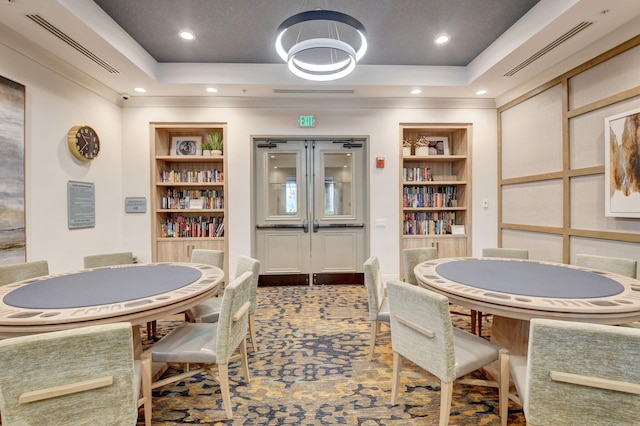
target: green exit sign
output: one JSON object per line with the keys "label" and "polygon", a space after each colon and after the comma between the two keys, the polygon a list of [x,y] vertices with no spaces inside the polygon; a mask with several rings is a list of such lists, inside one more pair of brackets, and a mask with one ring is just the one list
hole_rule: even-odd
{"label": "green exit sign", "polygon": [[298,123],[299,127],[315,127],[316,123],[316,118],[312,115],[300,115],[298,119]]}

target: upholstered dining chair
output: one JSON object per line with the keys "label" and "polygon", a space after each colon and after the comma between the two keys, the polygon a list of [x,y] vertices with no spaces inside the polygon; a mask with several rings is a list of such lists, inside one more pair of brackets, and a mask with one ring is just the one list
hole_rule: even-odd
{"label": "upholstered dining chair", "polygon": [[373,255],[363,263],[364,275],[364,280],[367,292],[368,300],[368,307],[371,330],[369,358],[372,361],[376,342],[380,338],[390,337],[389,330],[382,331],[382,322],[389,324],[389,306],[383,279],[378,258]]}
{"label": "upholstered dining chair", "polygon": [[391,404],[396,404],[400,383],[400,373],[403,367],[403,360],[407,359],[428,372],[440,379],[441,393],[440,399],[441,403],[439,421],[440,426],[448,425],[449,421],[454,382],[493,387],[499,388],[499,410],[503,425],[506,425],[507,395],[503,390],[509,387],[502,382],[508,379],[508,358],[504,357],[500,365],[500,380],[496,381],[468,378],[464,376],[488,364],[501,359],[499,355],[509,353],[497,345],[469,332],[453,327],[451,317],[448,298],[432,291],[397,280],[390,280],[387,285],[390,310],[391,337],[393,353],[393,366]]}
{"label": "upholstered dining chair", "polygon": [[49,275],[48,261],[44,260],[34,261],[0,266],[0,285],[4,285],[13,283],[28,279]]}
{"label": "upholstered dining chair", "polygon": [[92,255],[88,255],[84,257],[84,269],[90,269],[100,267],[112,266],[117,265],[134,264],[134,258],[132,252],[116,252],[114,253],[108,253]]}
{"label": "upholstered dining chair", "polygon": [[[191,323],[183,322],[143,353],[142,357],[149,371],[144,376],[148,381],[148,387],[154,389],[172,382],[181,381],[187,378],[206,371],[220,386],[226,419],[232,419],[233,413],[231,404],[228,373],[229,363],[238,360],[243,367],[246,383],[250,383],[246,346],[246,339],[248,328],[248,314],[250,306],[250,287],[253,273],[245,272],[231,282],[224,291],[218,323]],[[181,363],[186,364],[202,364],[201,368],[189,370],[179,374],[157,380],[151,384],[151,362]],[[215,374],[216,365],[219,373]]]}
{"label": "upholstered dining chair", "polygon": [[402,250],[404,281],[414,285],[418,285],[418,281],[414,272],[415,267],[420,263],[438,258],[438,252],[436,247],[421,247],[419,248],[407,248]]}
{"label": "upholstered dining chair", "polygon": [[145,405],[145,425],[151,426],[150,408],[151,396],[150,387],[142,387],[142,399],[140,393],[143,373],[147,374],[151,367],[142,368],[141,361],[134,361],[132,327],[130,323],[113,323],[18,337],[0,340],[0,407],[3,425],[110,425],[136,425],[138,416],[138,406]]}
{"label": "upholstered dining chair", "polygon": [[[527,249],[507,248],[482,248],[482,257],[497,258],[521,259],[526,260],[529,258],[529,253]],[[482,337],[482,330],[483,318],[487,318],[491,314],[486,314],[480,311],[475,311],[476,316],[476,320],[471,322],[475,322],[477,326],[475,333]]]}
{"label": "upholstered dining chair", "polygon": [[[224,270],[224,261],[225,253],[223,250],[207,249],[193,249],[191,253],[190,262],[195,263],[205,264],[217,267]],[[222,286],[220,286],[217,291],[216,295],[220,295],[222,292]]]}
{"label": "upholstered dining chair", "polygon": [[640,417],[640,371],[637,367],[637,356],[640,351],[640,330],[632,328],[546,319],[533,319],[530,323],[530,336],[527,356],[508,355],[511,373],[519,398],[510,397],[522,405],[527,423],[531,425],[625,425],[638,424]]}
{"label": "upholstered dining chair", "polygon": [[583,254],[576,254],[576,265],[584,267],[623,275],[635,279],[637,276],[637,261],[632,259]]}
{"label": "upholstered dining chair", "polygon": [[[249,322],[248,326],[252,347],[254,352],[258,351],[256,332],[255,315],[257,308],[257,290],[259,278],[260,261],[247,256],[241,255],[236,266],[236,278],[249,270],[253,275],[250,288],[250,297]],[[186,313],[188,318],[191,322],[198,322],[213,323],[218,322],[222,301],[221,297],[213,297],[189,309]]]}

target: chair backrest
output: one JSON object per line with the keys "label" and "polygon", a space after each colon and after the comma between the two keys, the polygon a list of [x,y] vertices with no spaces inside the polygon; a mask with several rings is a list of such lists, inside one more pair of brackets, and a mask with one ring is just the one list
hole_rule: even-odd
{"label": "chair backrest", "polygon": [[191,255],[191,262],[196,263],[205,264],[217,267],[223,270],[224,266],[224,258],[225,252],[221,250],[205,249],[193,249]]}
{"label": "chair backrest", "polygon": [[138,413],[137,407],[138,397],[134,389],[139,389],[134,382],[134,366],[132,328],[130,322],[93,326],[0,340],[0,408],[3,424],[34,424],[51,425],[55,424],[96,425],[96,419],[102,419],[103,424],[136,425]]}
{"label": "chair backrest", "polygon": [[483,248],[482,253],[482,257],[499,257],[503,258],[524,259],[529,259],[529,254],[527,249],[505,248]]}
{"label": "chair backrest", "polygon": [[417,265],[422,262],[438,258],[438,252],[436,247],[423,247],[421,248],[417,248],[403,249],[402,252],[403,261],[404,281],[414,285],[419,284],[415,276],[414,270]]}
{"label": "chair backrest", "polygon": [[35,261],[23,263],[0,266],[0,285],[4,285],[28,279],[49,275],[48,263],[45,259],[40,261]]}
{"label": "chair backrest", "polygon": [[[530,327],[530,336],[527,360],[527,373],[526,398],[523,403],[527,423],[538,425],[609,424],[621,425],[637,424],[640,417],[639,395],[640,391],[640,371],[637,360],[640,349],[640,329],[554,320],[532,319]],[[582,384],[569,383],[575,380]],[[609,390],[605,387],[611,387],[618,390]]]}
{"label": "chair backrest", "polygon": [[372,256],[366,260],[363,265],[364,273],[364,282],[367,290],[369,317],[372,320],[376,320],[381,305],[384,298],[384,283],[380,267],[378,257]]}
{"label": "chair backrest", "polygon": [[134,260],[132,252],[118,252],[114,253],[108,253],[93,255],[89,255],[84,257],[84,268],[87,269],[110,266],[118,265],[133,264]]}
{"label": "chair backrest", "polygon": [[250,307],[249,314],[254,314],[257,308],[257,290],[259,278],[259,272],[261,264],[260,261],[247,256],[241,255],[238,260],[236,268],[236,277],[238,277],[247,271],[253,274],[250,286],[250,301],[251,305]]}
{"label": "chair backrest", "polygon": [[622,275],[635,279],[637,276],[637,261],[631,259],[611,257],[583,254],[576,254],[576,265],[588,268],[595,269]]}
{"label": "chair backrest", "polygon": [[[391,338],[393,351],[398,353],[439,378],[441,380],[449,383],[456,379],[453,328],[450,314],[448,298],[444,296],[420,287],[396,280],[392,280],[387,283],[387,290],[390,307],[390,314]],[[420,333],[417,329],[425,331]],[[427,335],[432,333],[431,338]]]}
{"label": "chair backrest", "polygon": [[230,283],[223,293],[218,323],[217,346],[217,362],[221,364],[227,363],[229,358],[238,347],[242,340],[246,337],[248,329],[248,317],[250,305],[250,287],[253,273],[249,272],[244,272]]}

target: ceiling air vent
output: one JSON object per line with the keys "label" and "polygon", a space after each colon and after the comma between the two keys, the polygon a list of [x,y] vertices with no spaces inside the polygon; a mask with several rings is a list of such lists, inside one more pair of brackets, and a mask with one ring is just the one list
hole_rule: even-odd
{"label": "ceiling air vent", "polygon": [[274,89],[273,92],[277,94],[329,94],[333,95],[338,94],[353,94],[355,91],[351,89],[332,89],[324,90],[320,89],[316,90],[312,89]]}
{"label": "ceiling air vent", "polygon": [[25,15],[31,20],[67,44],[111,74],[120,74],[120,71],[93,53],[49,22],[45,19],[38,15]]}
{"label": "ceiling air vent", "polygon": [[503,75],[506,77],[512,76],[541,57],[580,32],[588,27],[594,23],[592,22],[582,22],[546,46],[512,69]]}

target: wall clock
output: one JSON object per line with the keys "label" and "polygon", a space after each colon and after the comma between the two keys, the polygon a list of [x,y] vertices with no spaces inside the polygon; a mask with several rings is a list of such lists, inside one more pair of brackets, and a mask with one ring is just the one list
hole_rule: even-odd
{"label": "wall clock", "polygon": [[79,125],[71,128],[68,134],[68,143],[69,149],[74,156],[80,160],[85,161],[90,161],[97,157],[100,151],[100,142],[96,131],[89,126],[83,125]]}

